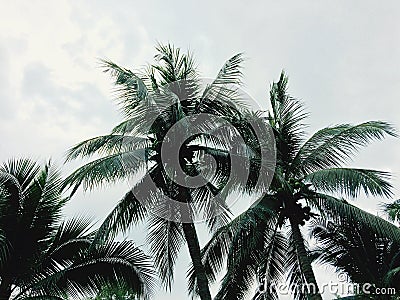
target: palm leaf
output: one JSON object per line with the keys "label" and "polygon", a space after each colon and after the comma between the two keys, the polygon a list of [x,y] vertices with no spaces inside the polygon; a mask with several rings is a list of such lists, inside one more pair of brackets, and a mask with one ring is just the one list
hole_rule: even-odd
{"label": "palm leaf", "polygon": [[279,156],[278,163],[289,163],[294,157],[300,146],[304,133],[303,131],[305,126],[302,122],[308,115],[304,110],[303,104],[298,100],[288,95],[287,91],[288,77],[282,71],[279,81],[271,85],[270,94],[270,101],[272,108],[272,113],[269,113],[268,119],[271,126],[274,129],[277,146],[278,156]]}
{"label": "palm leaf", "polygon": [[110,134],[112,135],[101,136],[90,139],[82,142],[78,144],[69,150],[66,157],[66,160],[69,161],[79,158],[89,157],[95,154],[112,154],[140,149],[146,149],[149,145],[149,141],[145,138],[119,134]]}
{"label": "palm leaf", "polygon": [[141,76],[135,74],[131,71],[127,69],[123,68],[112,62],[107,60],[100,60],[104,72],[109,73],[115,80],[116,89],[115,90],[116,96],[122,112],[123,112],[127,118],[131,115],[132,110],[140,104],[144,102],[148,105],[148,95],[149,93],[145,83],[140,77]]}
{"label": "palm leaf", "polygon": [[319,207],[325,210],[325,216],[331,217],[335,220],[341,221],[340,220],[341,217],[345,217],[350,220],[354,220],[362,224],[367,228],[383,236],[388,236],[392,238],[395,242],[400,242],[400,229],[393,224],[385,220],[367,212],[357,207],[342,199],[335,198],[335,197],[320,193],[316,193],[313,199],[308,199],[310,205],[312,205],[317,208]]}
{"label": "palm leaf", "polygon": [[97,186],[102,185],[105,183],[113,183],[119,180],[125,179],[135,175],[143,168],[146,162],[146,153],[143,149],[131,150],[133,151],[120,152],[96,159],[86,164],[70,175],[65,180],[65,186],[73,187],[72,195],[77,190],[79,186],[83,184],[84,190],[91,189]]}
{"label": "palm leaf", "polygon": [[400,200],[397,200],[393,202],[388,204],[384,204],[383,207],[385,211],[388,215],[390,220],[393,221],[399,221],[400,219]]}
{"label": "palm leaf", "polygon": [[155,266],[157,267],[159,275],[163,283],[168,290],[170,290],[172,286],[174,275],[174,268],[178,254],[182,245],[184,244],[185,240],[182,228],[182,224],[158,217],[157,215],[151,215],[148,222],[149,229],[147,237],[147,241],[150,246],[150,251],[155,262]]}
{"label": "palm leaf", "polygon": [[138,223],[144,220],[147,215],[147,210],[143,202],[138,200],[133,191],[127,192],[124,196],[113,209],[102,223],[97,232],[95,239],[96,243],[115,236],[119,232],[126,233],[129,228],[133,225]]}
{"label": "palm leaf", "polygon": [[314,171],[332,167],[339,167],[355,155],[360,147],[364,147],[374,140],[379,140],[383,139],[385,135],[397,136],[395,129],[389,123],[380,121],[371,121],[355,125],[346,124],[330,127],[320,130],[316,133],[307,141],[303,145],[296,156],[293,173],[300,172],[304,174]]}
{"label": "palm leaf", "polygon": [[130,287],[146,298],[150,296],[153,290],[154,272],[151,268],[151,264],[148,257],[130,241],[124,241],[119,243],[111,242],[105,244],[90,248],[90,251],[84,251],[80,257],[75,259],[73,263],[69,266],[51,274],[37,274],[35,282],[30,288],[31,295],[45,295],[64,296],[65,293],[72,297],[81,297],[84,295],[94,294],[100,291],[102,287],[113,282],[123,280]]}
{"label": "palm leaf", "polygon": [[358,196],[362,190],[366,195],[391,197],[392,193],[392,186],[388,181],[390,174],[386,172],[365,169],[345,168],[330,168],[328,169],[319,170],[305,176],[305,181],[310,183],[318,190],[322,192],[337,193],[341,193],[347,196],[354,197]]}

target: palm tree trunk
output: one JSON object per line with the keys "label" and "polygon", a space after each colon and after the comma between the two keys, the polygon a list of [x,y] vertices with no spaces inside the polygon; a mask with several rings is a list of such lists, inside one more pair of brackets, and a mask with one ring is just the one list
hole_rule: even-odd
{"label": "palm tree trunk", "polygon": [[[193,222],[188,223],[183,222],[182,225],[184,234],[188,247],[189,252],[193,266],[197,281],[198,292],[201,300],[211,300],[211,296],[209,288],[208,281],[203,263],[202,264],[200,246],[195,226]],[[186,187],[179,187],[179,196],[183,202],[189,203],[191,199],[190,193]],[[185,217],[189,220],[191,219],[190,206],[188,209],[188,213]]]}
{"label": "palm tree trunk", "polygon": [[12,291],[11,288],[11,283],[10,281],[6,279],[2,279],[2,280],[0,284],[0,300],[8,300],[11,296]]}
{"label": "palm tree trunk", "polygon": [[202,300],[211,300],[211,296],[208,284],[208,280],[206,276],[205,269],[203,265],[201,260],[200,247],[195,227],[193,223],[184,223],[182,224],[185,237],[188,247],[190,255],[193,265],[197,280],[197,284],[198,290],[199,295]]}
{"label": "palm tree trunk", "polygon": [[291,218],[289,218],[290,223],[294,242],[300,266],[301,271],[308,285],[305,289],[308,294],[308,299],[313,300],[322,300],[322,296],[321,296],[311,264],[309,257],[305,248],[304,241],[298,223]]}

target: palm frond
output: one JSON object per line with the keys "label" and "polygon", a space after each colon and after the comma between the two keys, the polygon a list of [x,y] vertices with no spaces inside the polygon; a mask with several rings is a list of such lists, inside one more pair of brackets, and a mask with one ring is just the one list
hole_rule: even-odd
{"label": "palm frond", "polygon": [[139,201],[135,195],[134,191],[130,190],[132,191],[127,192],[124,196],[113,209],[102,223],[96,233],[95,242],[100,242],[111,237],[115,237],[118,232],[126,233],[129,228],[134,225],[144,220],[147,215],[147,210],[145,206],[142,201]]}
{"label": "palm frond", "polygon": [[35,179],[26,190],[23,200],[23,214],[20,222],[28,228],[30,227],[42,231],[43,238],[46,238],[46,235],[58,225],[58,221],[61,216],[61,210],[69,198],[62,198],[61,193],[63,181],[59,170],[48,163],[38,174]]}
{"label": "palm frond", "polygon": [[385,220],[367,212],[351,204],[345,200],[336,198],[332,196],[316,192],[314,197],[308,199],[308,203],[315,207],[324,209],[323,215],[339,222],[342,217],[359,222],[367,229],[368,228],[373,231],[382,236],[390,236],[395,242],[400,242],[400,229],[393,224]]}
{"label": "palm frond", "polygon": [[239,89],[239,87],[242,83],[242,64],[244,60],[243,54],[240,53],[235,55],[225,62],[214,81],[206,86],[198,103],[196,111],[199,113],[211,113],[227,117],[232,120],[237,115],[238,111],[247,107],[243,101],[243,95]]}
{"label": "palm frond", "polygon": [[316,256],[318,262],[331,265],[335,267],[337,271],[345,272],[350,280],[353,282],[362,284],[367,282],[379,286],[387,286],[388,273],[393,269],[400,265],[400,244],[392,241],[390,237],[386,237],[379,235],[374,231],[365,228],[362,223],[343,217],[339,223],[335,223],[325,220],[317,220],[313,226],[312,235],[317,240],[317,245],[313,251]]}
{"label": "palm frond", "polygon": [[388,180],[390,177],[390,173],[386,172],[365,169],[347,168],[330,168],[313,172],[304,177],[305,181],[310,183],[318,190],[322,192],[335,193],[340,193],[346,196],[355,197],[359,195],[362,190],[366,195],[390,197],[392,194],[392,186]]}
{"label": "palm frond", "polygon": [[102,157],[94,160],[84,165],[70,175],[65,180],[65,187],[73,187],[72,195],[77,190],[79,186],[83,184],[84,190],[91,189],[96,186],[100,186],[106,183],[113,183],[119,180],[125,179],[135,175],[145,166],[146,160],[146,151],[142,149],[132,150],[133,151],[120,152]]}
{"label": "palm frond", "polygon": [[66,160],[69,161],[79,158],[85,158],[93,156],[95,154],[105,155],[106,154],[114,154],[120,152],[125,152],[140,149],[146,149],[149,145],[149,141],[145,138],[119,134],[110,134],[112,135],[101,136],[90,139],[82,142],[76,145],[69,150],[66,156]]}
{"label": "palm frond", "polygon": [[[275,213],[269,208],[263,205],[265,203],[259,203],[216,231],[211,239],[202,250],[202,260],[205,267],[207,276],[210,283],[215,281],[217,273],[222,269],[224,261],[227,261],[228,267],[228,272],[225,276],[216,299],[226,299],[223,297],[228,297],[228,299],[240,299],[246,294],[250,292],[251,284],[255,280],[258,269],[262,261],[262,254],[264,250],[264,243],[269,242],[272,235],[274,226],[272,224],[276,218]],[[189,283],[189,292],[196,294],[197,290],[196,280],[193,271],[193,267],[188,271]],[[270,230],[265,229],[270,227]]]}
{"label": "palm frond", "polygon": [[300,173],[304,175],[314,171],[332,167],[339,167],[344,163],[352,158],[359,148],[368,145],[371,141],[383,139],[387,135],[396,137],[397,134],[393,126],[386,122],[378,121],[369,121],[356,125],[344,124],[325,128],[315,133],[310,139],[305,142],[297,154],[292,170],[295,174]]}
{"label": "palm frond", "polygon": [[41,167],[34,161],[26,158],[20,159],[11,159],[7,162],[3,163],[0,167],[0,172],[8,174],[16,178],[20,185],[23,192],[27,186],[28,186],[37,175]]}
{"label": "palm frond", "polygon": [[295,156],[300,146],[304,133],[304,128],[305,126],[302,121],[309,115],[304,110],[302,102],[290,96],[287,92],[288,77],[282,71],[279,81],[271,85],[270,94],[270,102],[273,110],[268,115],[269,122],[275,133],[275,137],[277,145],[277,153],[280,158],[278,159],[278,163],[290,163]]}
{"label": "palm frond", "polygon": [[115,90],[116,96],[122,112],[123,112],[126,117],[129,117],[134,110],[139,104],[144,103],[148,104],[149,102],[148,95],[149,97],[149,92],[147,87],[143,80],[140,76],[127,69],[123,68],[112,62],[108,60],[100,60],[102,68],[105,73],[109,73],[115,80],[116,89]]}
{"label": "palm frond", "polygon": [[384,211],[386,212],[389,217],[390,220],[393,221],[400,221],[400,200],[397,200],[393,202],[388,204],[384,204],[383,207]]}
{"label": "palm frond", "polygon": [[90,247],[88,251],[82,252],[80,258],[76,257],[73,263],[69,266],[51,274],[37,274],[36,279],[29,290],[32,295],[51,295],[63,297],[66,294],[71,297],[81,297],[85,295],[92,295],[100,291],[102,287],[117,281],[125,283],[145,298],[150,297],[154,288],[153,284],[155,275],[150,261],[148,257],[130,241],[125,241],[121,242],[110,242],[94,247]]}
{"label": "palm frond", "polygon": [[[277,219],[270,216],[257,216],[246,224],[241,223],[239,230],[234,233],[227,259],[227,272],[222,280],[220,289],[215,299],[243,299],[248,294],[257,276],[263,275],[269,282],[264,282],[267,286],[277,282],[281,277],[284,271],[283,269],[284,253],[286,248],[285,244],[285,240],[276,230]],[[260,267],[264,267],[265,272],[260,272]]]}
{"label": "palm frond", "polygon": [[80,251],[87,248],[91,244],[93,239],[94,233],[90,231],[92,226],[92,219],[88,217],[75,217],[62,222],[59,226],[57,231],[53,237],[52,236],[51,246],[49,247],[45,256],[51,260],[52,262],[56,261],[59,263],[64,260],[72,261],[75,255]]}
{"label": "palm frond", "polygon": [[198,76],[196,70],[194,61],[193,56],[190,52],[182,53],[180,48],[176,48],[170,44],[164,45],[160,43],[155,47],[158,53],[155,57],[158,62],[161,62],[161,64],[151,66],[158,71],[162,79],[161,85],[167,84],[181,80],[196,80]]}
{"label": "palm frond", "polygon": [[167,290],[171,289],[174,277],[174,269],[177,257],[180,250],[185,241],[182,228],[182,224],[171,221],[167,219],[161,218],[156,215],[151,215],[148,222],[149,229],[147,237],[147,241],[150,246],[150,250],[160,277]]}
{"label": "palm frond", "polygon": [[278,231],[278,227],[279,223],[277,221],[275,229],[275,232],[266,239],[264,254],[262,254],[262,260],[257,275],[260,285],[256,294],[253,298],[255,300],[271,300],[278,299],[277,286],[283,280],[287,258],[287,249],[288,247],[285,234]]}
{"label": "palm frond", "polygon": [[201,187],[194,189],[191,194],[193,200],[192,202],[193,210],[202,212],[202,219],[205,220],[210,231],[210,232],[214,232],[218,228],[222,226],[227,224],[231,218],[232,214],[226,202],[226,198],[220,191],[217,187],[212,184],[209,182]]}
{"label": "palm frond", "polygon": [[241,85],[243,76],[242,69],[242,64],[244,61],[244,53],[238,53],[226,61],[220,70],[218,74],[213,82],[214,85],[230,85],[228,84],[237,85]]}
{"label": "palm frond", "polygon": [[[222,269],[224,265],[224,262],[229,251],[229,246],[231,242],[232,238],[232,228],[229,226],[232,224],[228,224],[218,229],[216,232],[215,232],[210,240],[204,247],[201,252],[203,264],[206,271],[207,278],[209,283],[215,282],[217,275]],[[187,273],[188,281],[188,292],[194,295],[197,294],[197,280],[192,263]]]}

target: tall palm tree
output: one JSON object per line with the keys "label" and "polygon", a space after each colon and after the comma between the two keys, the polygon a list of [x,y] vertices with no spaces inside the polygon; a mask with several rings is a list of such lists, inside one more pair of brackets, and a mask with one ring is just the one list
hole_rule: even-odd
{"label": "tall palm tree", "polygon": [[[396,242],[389,236],[383,236],[376,233],[371,227],[356,221],[345,218],[340,218],[340,223],[333,222],[328,220],[319,220],[313,225],[312,234],[317,243],[312,252],[318,262],[331,265],[339,272],[346,274],[348,279],[354,283],[358,283],[362,287],[365,283],[373,285],[368,292],[370,294],[357,295],[351,298],[358,299],[394,299],[394,295],[385,295],[374,293],[374,288],[396,288],[398,297],[400,292],[400,243]],[[359,293],[364,292],[360,289]]]}
{"label": "tall palm tree", "polygon": [[0,166],[0,299],[20,299],[42,297],[61,299],[68,296],[78,298],[98,292],[102,287],[119,282],[123,282],[133,289],[137,295],[144,298],[151,292],[154,275],[149,258],[130,241],[116,242],[109,240],[102,244],[93,243],[95,231],[91,230],[90,220],[83,218],[74,218],[62,222],[62,209],[69,199],[62,197],[62,180],[58,171],[49,163],[42,167],[30,159],[14,159]]}
{"label": "tall palm tree", "polygon": [[[202,89],[199,83],[198,76],[191,53],[184,53],[170,45],[158,45],[157,64],[149,66],[144,73],[130,71],[109,61],[103,61],[104,68],[115,80],[117,95],[125,120],[112,130],[111,134],[87,140],[75,146],[69,151],[67,159],[86,158],[95,154],[101,156],[83,165],[66,180],[76,190],[82,183],[85,189],[103,184],[143,175],[139,181],[123,198],[108,216],[100,229],[98,237],[128,230],[132,225],[144,220],[148,221],[148,241],[163,283],[169,290],[173,281],[173,270],[178,253],[183,243],[187,244],[197,282],[198,292],[202,300],[211,300],[207,277],[201,260],[199,240],[193,222],[196,214],[202,214],[211,230],[226,223],[229,219],[229,209],[226,204],[224,196],[216,197],[229,182],[226,175],[229,168],[225,162],[232,152],[233,134],[235,130],[252,135],[247,127],[240,128],[239,124],[246,124],[239,101],[239,92],[233,87],[240,83],[242,54],[235,55],[225,63],[214,81]],[[178,163],[163,159],[163,149],[174,149],[175,145],[181,137],[185,137],[179,146]],[[206,174],[210,166],[206,159],[211,154],[218,165],[216,174],[209,179]],[[190,187],[189,180],[194,176],[200,176],[206,183],[199,187]],[[191,132],[189,119],[196,122],[196,135]],[[235,152],[236,157],[246,157],[246,149]],[[227,128],[222,120],[227,120],[236,126]],[[202,119],[205,114],[216,118],[207,117]],[[179,172],[179,168],[183,169],[184,174]]]}
{"label": "tall palm tree", "polygon": [[[339,197],[343,196],[356,197],[362,192],[368,195],[391,196],[389,173],[367,169],[347,168],[343,166],[359,149],[374,140],[381,140],[385,135],[396,136],[395,131],[390,124],[378,121],[370,121],[356,125],[344,124],[328,127],[318,131],[306,140],[304,129],[304,121],[307,116],[301,103],[287,94],[287,78],[283,72],[278,82],[272,84],[270,94],[271,109],[264,121],[273,128],[277,146],[277,165],[272,183],[264,195],[246,211],[228,224],[219,228],[202,251],[202,260],[210,282],[215,281],[217,272],[222,270],[226,258],[227,271],[222,281],[220,289],[215,299],[242,299],[248,292],[257,276],[263,289],[257,292],[253,299],[277,299],[278,295],[276,288],[287,272],[289,285],[296,299],[321,299],[305,240],[299,228],[318,213],[321,217],[344,215],[351,217],[356,217],[364,223],[374,227],[379,232],[386,231],[398,239],[400,234],[394,225],[361,210]],[[191,271],[189,289],[196,293],[197,283]]]}

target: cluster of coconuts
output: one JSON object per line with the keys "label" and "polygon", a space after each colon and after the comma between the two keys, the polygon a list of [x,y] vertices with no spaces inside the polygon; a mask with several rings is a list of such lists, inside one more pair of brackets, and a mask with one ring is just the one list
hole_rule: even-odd
{"label": "cluster of coconuts", "polygon": [[286,202],[285,215],[301,226],[305,225],[305,222],[310,220],[313,214],[309,206],[304,206],[299,202],[300,194],[300,190],[302,190],[305,185],[303,183],[296,180],[291,177],[288,182],[292,190],[292,196],[290,201]]}

